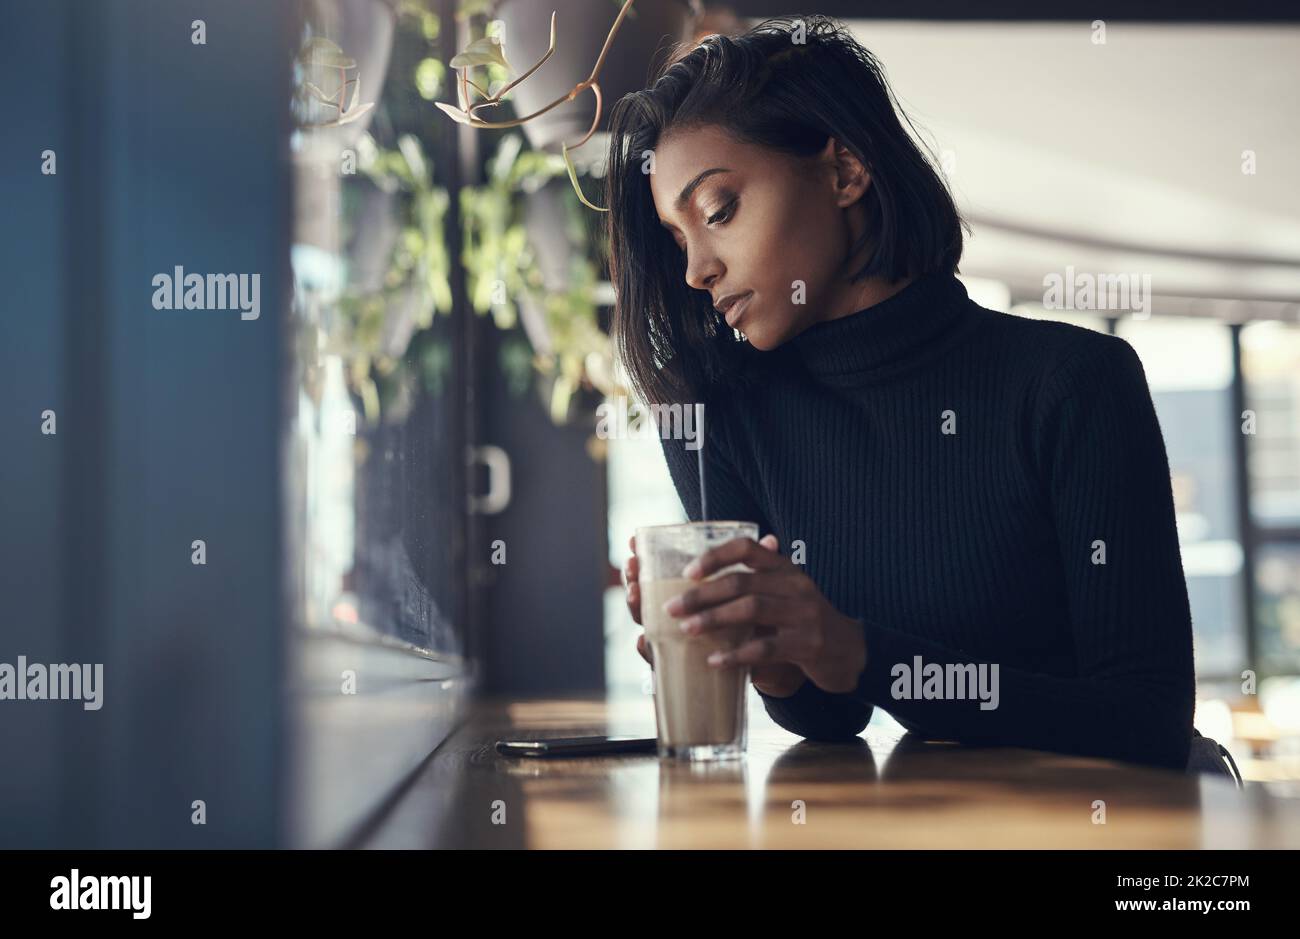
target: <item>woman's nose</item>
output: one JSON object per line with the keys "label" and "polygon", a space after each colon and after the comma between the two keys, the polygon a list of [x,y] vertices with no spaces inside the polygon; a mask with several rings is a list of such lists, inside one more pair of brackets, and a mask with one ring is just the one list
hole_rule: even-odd
{"label": "woman's nose", "polygon": [[689,286],[697,290],[711,291],[712,284],[716,282],[720,274],[720,266],[715,261],[696,265],[688,265],[685,279]]}

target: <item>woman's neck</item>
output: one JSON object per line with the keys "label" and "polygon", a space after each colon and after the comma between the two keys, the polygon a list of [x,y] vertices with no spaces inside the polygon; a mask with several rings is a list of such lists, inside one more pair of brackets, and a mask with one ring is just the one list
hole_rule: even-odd
{"label": "woman's neck", "polygon": [[792,338],[783,354],[800,362],[805,370],[819,380],[839,382],[880,379],[938,353],[960,335],[959,326],[968,319],[970,301],[963,285],[952,273],[932,272],[891,287],[888,296],[848,312],[824,318]]}
{"label": "woman's neck", "polygon": [[907,275],[901,280],[893,283],[882,277],[873,277],[856,284],[850,284],[840,297],[831,300],[825,308],[829,311],[816,322],[829,322],[865,310],[894,296],[911,284],[915,278]]}

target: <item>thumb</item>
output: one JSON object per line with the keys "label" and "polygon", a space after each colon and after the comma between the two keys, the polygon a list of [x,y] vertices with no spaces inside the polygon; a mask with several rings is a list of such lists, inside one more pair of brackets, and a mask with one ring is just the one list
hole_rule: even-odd
{"label": "thumb", "polygon": [[763,536],[759,543],[770,550],[776,551],[779,545],[778,540],[774,534],[770,534]]}

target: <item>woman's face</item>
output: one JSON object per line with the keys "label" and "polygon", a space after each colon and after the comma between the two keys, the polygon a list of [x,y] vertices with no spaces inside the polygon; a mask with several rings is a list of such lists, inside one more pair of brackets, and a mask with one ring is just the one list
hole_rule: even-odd
{"label": "woman's face", "polygon": [[655,149],[650,185],[658,217],[685,256],[685,281],[693,288],[709,293],[714,306],[735,293],[743,297],[728,313],[728,324],[740,330],[755,348],[770,351],[815,323],[863,309],[881,286],[876,282],[849,283],[848,276],[866,257],[848,258],[848,250],[865,225],[862,197],[871,180],[859,161],[833,138],[815,158],[803,159],[735,140],[720,128],[712,126],[666,133]]}

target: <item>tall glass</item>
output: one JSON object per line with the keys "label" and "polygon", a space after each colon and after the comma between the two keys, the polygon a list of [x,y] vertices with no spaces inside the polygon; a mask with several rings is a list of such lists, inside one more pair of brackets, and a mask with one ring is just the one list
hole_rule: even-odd
{"label": "tall glass", "polygon": [[[718,650],[731,651],[752,637],[753,628],[731,628],[699,636],[688,636],[679,629],[682,619],[663,612],[663,604],[698,584],[682,575],[684,567],[707,551],[735,538],[759,538],[758,524],[739,521],[709,521],[637,528],[635,535],[642,622],[653,659],[655,707],[659,756],[694,761],[738,758],[745,751],[747,732],[745,700],[750,669],[739,666],[718,668],[707,664],[708,655]],[[714,573],[708,579],[752,568],[738,562]]]}

